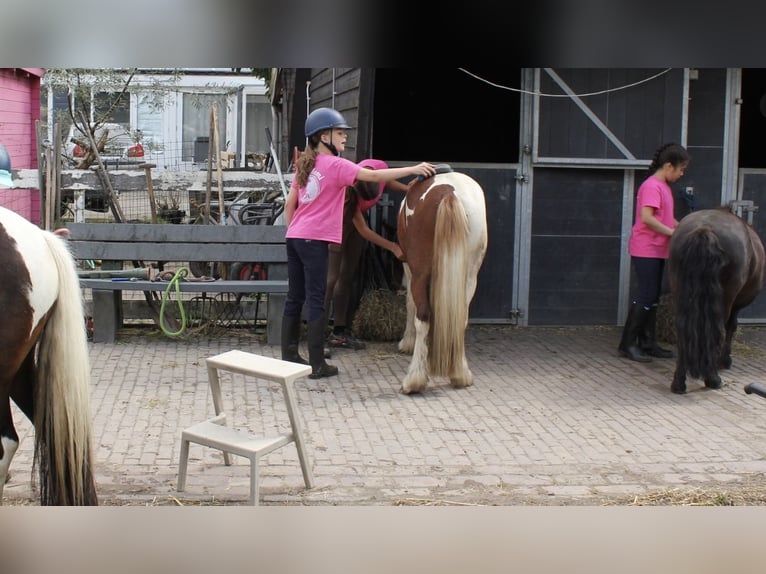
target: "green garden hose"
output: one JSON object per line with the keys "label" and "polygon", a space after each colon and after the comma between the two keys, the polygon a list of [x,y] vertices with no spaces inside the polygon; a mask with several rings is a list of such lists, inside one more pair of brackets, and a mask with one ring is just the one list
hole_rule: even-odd
{"label": "green garden hose", "polygon": [[[189,274],[189,270],[183,267],[177,270],[164,292],[162,298],[159,321],[161,330],[167,335],[172,337],[181,335],[185,331],[187,324],[187,319],[181,296],[180,281]],[[175,289],[181,322],[181,325],[178,331],[173,332],[166,327],[164,319],[165,306],[170,292],[173,288]]]}

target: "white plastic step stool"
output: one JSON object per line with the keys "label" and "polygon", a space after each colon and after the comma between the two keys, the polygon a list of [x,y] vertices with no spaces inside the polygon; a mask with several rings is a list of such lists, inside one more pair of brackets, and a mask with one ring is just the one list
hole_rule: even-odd
{"label": "white plastic step stool", "polygon": [[[295,395],[294,381],[311,373],[312,367],[237,350],[232,350],[206,359],[210,387],[216,416],[182,430],[177,491],[182,492],[185,487],[190,442],[223,451],[225,465],[231,465],[230,453],[250,459],[250,504],[255,505],[259,504],[258,481],[258,462],[260,457],[288,444],[295,443],[306,487],[313,488],[313,475],[308,462]],[[219,372],[226,371],[258,379],[263,379],[280,383],[284,396],[292,432],[268,437],[260,437],[226,426]]]}

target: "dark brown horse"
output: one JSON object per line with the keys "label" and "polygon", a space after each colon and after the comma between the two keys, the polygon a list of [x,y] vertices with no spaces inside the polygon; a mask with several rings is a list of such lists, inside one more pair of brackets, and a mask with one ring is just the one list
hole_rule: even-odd
{"label": "dark brown horse", "polygon": [[686,393],[686,375],[703,380],[707,388],[717,389],[722,386],[719,370],[731,368],[731,341],[737,327],[738,312],[751,303],[763,288],[765,263],[764,248],[761,240],[753,228],[725,207],[695,211],[681,220],[671,239],[668,265],[670,282],[675,309],[678,353],[671,391],[677,394]]}
{"label": "dark brown horse", "polygon": [[41,229],[14,212],[0,207],[0,307],[4,315],[0,327],[0,482],[0,501],[11,461],[18,447],[19,439],[13,423],[10,398],[34,424],[35,434],[34,465],[38,472],[40,505],[94,505],[98,504],[92,471],[92,437],[89,400],[90,367],[81,293],[76,267],[65,240],[54,234]]}
{"label": "dark brown horse", "polygon": [[448,172],[412,182],[401,205],[398,222],[398,239],[406,260],[404,266],[407,289],[407,321],[404,335],[399,344],[399,350],[413,355],[400,389],[405,394],[421,392],[426,386],[430,375],[448,377],[453,387],[465,387],[473,384],[473,376],[468,367],[465,355],[464,338],[468,320],[469,307],[477,285],[477,276],[487,250],[487,225],[483,190],[475,180],[462,173]]}

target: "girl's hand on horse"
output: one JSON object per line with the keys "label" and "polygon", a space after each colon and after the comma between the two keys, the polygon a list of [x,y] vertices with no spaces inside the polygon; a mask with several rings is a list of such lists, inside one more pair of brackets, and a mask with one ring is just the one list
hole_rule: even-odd
{"label": "girl's hand on horse", "polygon": [[427,162],[422,162],[414,166],[413,165],[413,169],[412,175],[420,175],[426,178],[436,174],[436,170],[435,166]]}
{"label": "girl's hand on horse", "polygon": [[397,258],[398,260],[403,261],[404,261],[404,254],[400,246],[396,243],[392,242],[392,246],[390,250]]}

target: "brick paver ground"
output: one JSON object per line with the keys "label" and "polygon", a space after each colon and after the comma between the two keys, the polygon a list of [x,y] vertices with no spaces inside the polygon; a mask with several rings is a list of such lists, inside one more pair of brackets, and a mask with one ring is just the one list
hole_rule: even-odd
{"label": "brick paver ground", "polygon": [[[476,379],[472,388],[456,389],[435,380],[423,394],[406,396],[397,392],[410,358],[397,352],[395,343],[369,342],[366,351],[336,350],[330,362],[340,367],[341,376],[317,381],[306,379],[297,382],[298,401],[316,486],[306,491],[294,446],[290,445],[264,457],[261,469],[261,503],[266,505],[523,504],[597,504],[672,488],[729,487],[762,483],[766,472],[766,400],[743,393],[744,384],[763,381],[766,364],[766,330],[742,327],[735,343],[732,369],[723,373],[724,389],[712,391],[690,378],[686,396],[673,395],[669,390],[674,360],[657,360],[645,365],[618,358],[615,351],[621,330],[616,327],[555,328],[495,326],[470,326],[467,336],[468,361]],[[250,470],[246,459],[235,457],[233,466],[224,466],[221,453],[192,444],[186,492],[176,492],[181,430],[214,414],[203,358],[235,348],[278,358],[280,349],[262,344],[263,337],[244,330],[180,340],[131,330],[115,344],[90,343],[92,367],[92,405],[95,434],[97,484],[103,504],[247,504]],[[249,425],[254,433],[288,428],[287,416],[277,386],[226,374],[222,382],[234,393],[226,405],[234,425]],[[34,500],[31,479],[33,437],[28,421],[13,411],[23,440],[11,466],[12,477],[5,489],[6,501]]]}

